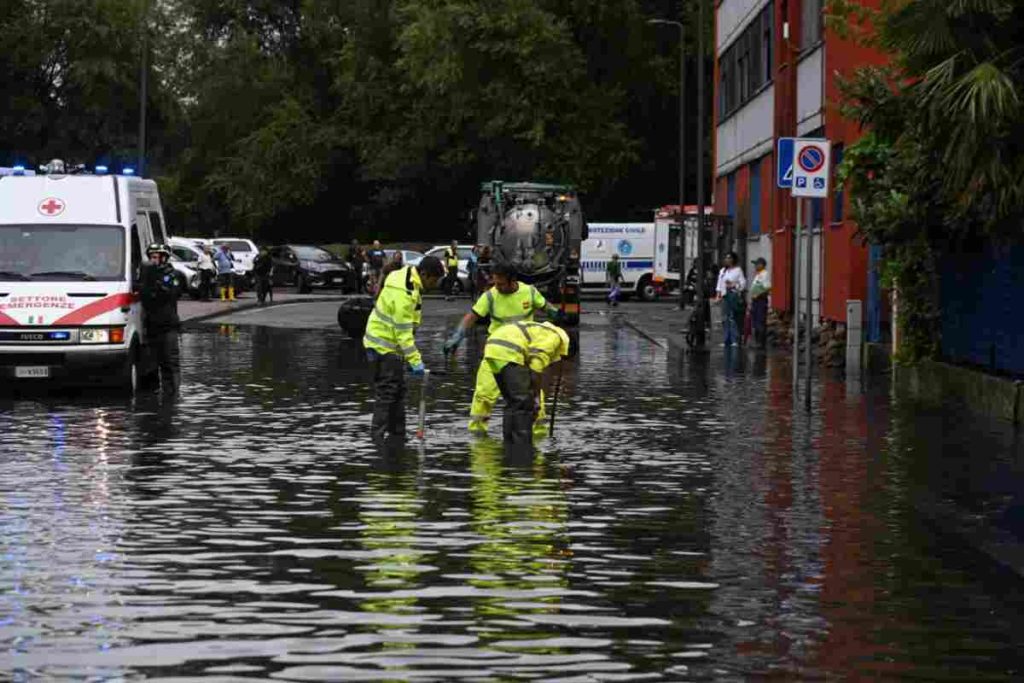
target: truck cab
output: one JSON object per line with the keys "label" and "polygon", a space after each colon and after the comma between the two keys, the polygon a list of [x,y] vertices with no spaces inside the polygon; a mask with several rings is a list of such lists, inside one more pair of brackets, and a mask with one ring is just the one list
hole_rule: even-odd
{"label": "truck cab", "polygon": [[37,176],[16,168],[0,174],[0,377],[7,381],[38,382],[69,380],[111,384],[133,394],[143,373],[141,348],[145,340],[138,283],[147,244],[167,241],[164,216],[156,183],[129,174],[107,175],[101,167],[93,174],[66,171],[63,162],[53,161]]}

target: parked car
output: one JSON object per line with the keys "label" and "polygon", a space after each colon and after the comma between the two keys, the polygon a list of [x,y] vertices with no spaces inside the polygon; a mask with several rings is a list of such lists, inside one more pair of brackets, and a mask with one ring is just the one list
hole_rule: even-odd
{"label": "parked car", "polygon": [[276,286],[295,286],[302,293],[307,293],[314,287],[338,287],[344,293],[355,292],[357,277],[350,264],[328,251],[312,245],[296,245],[290,244],[275,247],[270,250],[273,266],[273,281]]}
{"label": "parked car", "polygon": [[[458,253],[459,258],[458,265],[458,281],[453,291],[454,294],[459,294],[469,289],[468,260],[473,246],[458,246]],[[433,256],[445,263],[445,252],[449,247],[445,245],[442,245],[433,247],[424,254],[424,256]]]}
{"label": "parked car", "polygon": [[201,254],[200,247],[196,246],[193,240],[186,238],[171,237],[168,241],[168,246],[172,253],[171,264],[182,277],[187,287],[187,293],[193,298],[199,298],[200,294],[201,278],[199,270],[199,258]]}
{"label": "parked car", "polygon": [[396,251],[400,251],[403,259],[403,265],[417,266],[419,263],[425,255],[421,252],[410,250],[397,250],[387,249],[385,251],[389,259],[393,258]]}

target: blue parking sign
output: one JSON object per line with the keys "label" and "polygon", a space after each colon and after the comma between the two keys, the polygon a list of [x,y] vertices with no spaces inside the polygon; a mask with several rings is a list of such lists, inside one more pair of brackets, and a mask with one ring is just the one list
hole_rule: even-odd
{"label": "blue parking sign", "polygon": [[786,189],[791,188],[793,183],[793,170],[795,147],[795,138],[779,138],[777,148],[777,187]]}

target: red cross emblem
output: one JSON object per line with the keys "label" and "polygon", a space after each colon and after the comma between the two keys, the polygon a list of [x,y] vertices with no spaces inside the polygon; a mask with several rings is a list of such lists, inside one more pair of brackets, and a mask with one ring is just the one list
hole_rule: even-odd
{"label": "red cross emblem", "polygon": [[55,198],[48,198],[39,205],[38,209],[41,214],[53,217],[59,215],[64,212],[66,205],[62,200]]}

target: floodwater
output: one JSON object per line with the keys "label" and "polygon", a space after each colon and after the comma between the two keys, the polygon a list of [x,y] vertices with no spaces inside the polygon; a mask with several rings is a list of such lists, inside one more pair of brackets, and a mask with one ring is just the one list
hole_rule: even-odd
{"label": "floodwater", "polygon": [[[464,432],[471,387],[473,342],[431,386],[426,444],[377,451],[368,441],[367,376],[358,347],[339,332],[220,327],[191,330],[183,336],[185,394],[177,403],[146,396],[131,407],[115,397],[9,398],[0,403],[0,671],[13,680],[152,678],[216,680],[738,680],[752,677],[815,678],[1019,679],[1024,661],[1024,581],[999,567],[944,518],[1013,527],[1022,482],[1019,447],[1001,428],[925,414],[890,398],[885,380],[859,387],[829,378],[816,391],[814,412],[793,411],[786,358],[683,357],[665,352],[626,329],[588,323],[582,334],[582,362],[566,367],[555,435],[532,454],[506,453],[499,442],[472,440]],[[430,366],[440,368],[441,324],[429,321],[420,335]]]}

